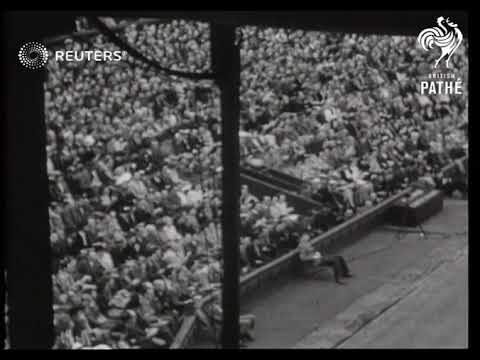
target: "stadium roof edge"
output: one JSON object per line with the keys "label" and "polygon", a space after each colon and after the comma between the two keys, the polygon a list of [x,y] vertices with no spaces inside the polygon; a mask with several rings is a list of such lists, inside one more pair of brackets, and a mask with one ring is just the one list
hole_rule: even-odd
{"label": "stadium roof edge", "polygon": [[465,37],[468,37],[468,12],[457,10],[436,10],[406,11],[402,10],[392,11],[370,11],[363,10],[353,11],[335,11],[331,10],[319,11],[199,11],[163,11],[155,10],[153,11],[42,11],[32,12],[32,19],[34,23],[38,22],[38,29],[43,32],[45,37],[56,36],[74,31],[72,19],[79,16],[92,16],[122,18],[142,18],[181,19],[185,20],[242,26],[250,25],[255,26],[288,28],[312,31],[345,32],[370,34],[403,35],[416,36],[423,28],[435,26],[437,16],[449,17],[453,21],[458,24]]}

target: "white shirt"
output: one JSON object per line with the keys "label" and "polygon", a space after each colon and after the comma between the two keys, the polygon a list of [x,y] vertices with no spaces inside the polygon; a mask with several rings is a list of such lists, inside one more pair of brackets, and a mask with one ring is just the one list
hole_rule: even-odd
{"label": "white shirt", "polygon": [[170,265],[176,267],[180,266],[181,264],[181,258],[171,249],[169,249],[164,253],[163,260],[166,262]]}
{"label": "white shirt", "polygon": [[189,190],[186,197],[187,203],[188,204],[194,206],[201,202],[203,198],[203,192],[200,190]]}
{"label": "white shirt", "polygon": [[110,254],[106,252],[100,252],[102,253],[97,253],[96,256],[101,265],[107,270],[111,270],[115,267],[114,266],[113,260]]}
{"label": "white shirt", "polygon": [[176,227],[173,225],[167,225],[163,227],[163,232],[164,230],[165,234],[169,240],[176,240],[181,238],[180,234],[177,231]]}

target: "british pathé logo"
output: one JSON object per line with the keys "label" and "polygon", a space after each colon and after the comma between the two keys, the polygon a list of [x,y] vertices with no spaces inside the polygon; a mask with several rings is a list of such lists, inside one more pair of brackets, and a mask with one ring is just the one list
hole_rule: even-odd
{"label": "british path\u00e9 logo", "polygon": [[[435,61],[434,68],[432,72],[426,75],[420,83],[420,91],[422,95],[463,95],[463,82],[461,78],[450,65],[450,60],[455,51],[459,48],[463,40],[463,35],[457,24],[453,22],[447,17],[439,16],[436,21],[438,26],[427,28],[421,31],[417,37],[417,41],[425,51],[429,51],[438,48],[440,51],[440,55]],[[443,59],[445,67],[438,66]]]}
{"label": "british path\u00e9 logo", "polygon": [[417,39],[418,43],[420,43],[424,50],[428,51],[436,47],[440,48],[441,54],[435,63],[435,69],[443,58],[446,63],[446,67],[449,68],[449,61],[451,57],[460,45],[463,39],[463,34],[459,29],[457,24],[453,23],[448,17],[446,18],[439,16],[437,20],[438,27],[427,28],[420,32]]}

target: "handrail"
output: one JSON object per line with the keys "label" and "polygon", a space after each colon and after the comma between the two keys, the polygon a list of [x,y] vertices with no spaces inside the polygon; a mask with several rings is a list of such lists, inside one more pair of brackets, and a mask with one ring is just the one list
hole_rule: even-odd
{"label": "handrail", "polygon": [[192,334],[196,321],[196,316],[194,315],[188,315],[182,322],[182,324],[174,340],[170,346],[169,348],[172,349],[177,349],[182,348],[184,343],[186,343]]}

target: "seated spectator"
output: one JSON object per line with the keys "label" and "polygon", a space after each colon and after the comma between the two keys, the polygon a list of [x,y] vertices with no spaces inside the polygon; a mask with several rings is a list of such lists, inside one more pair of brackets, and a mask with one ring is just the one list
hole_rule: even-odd
{"label": "seated spectator", "polygon": [[326,266],[330,267],[333,269],[335,281],[339,284],[345,284],[341,279],[341,277],[353,277],[343,257],[339,255],[332,256],[330,255],[322,255],[319,251],[315,251],[313,247],[310,242],[310,238],[308,234],[304,234],[301,238],[298,247],[300,259],[305,266],[315,266],[313,267]]}

